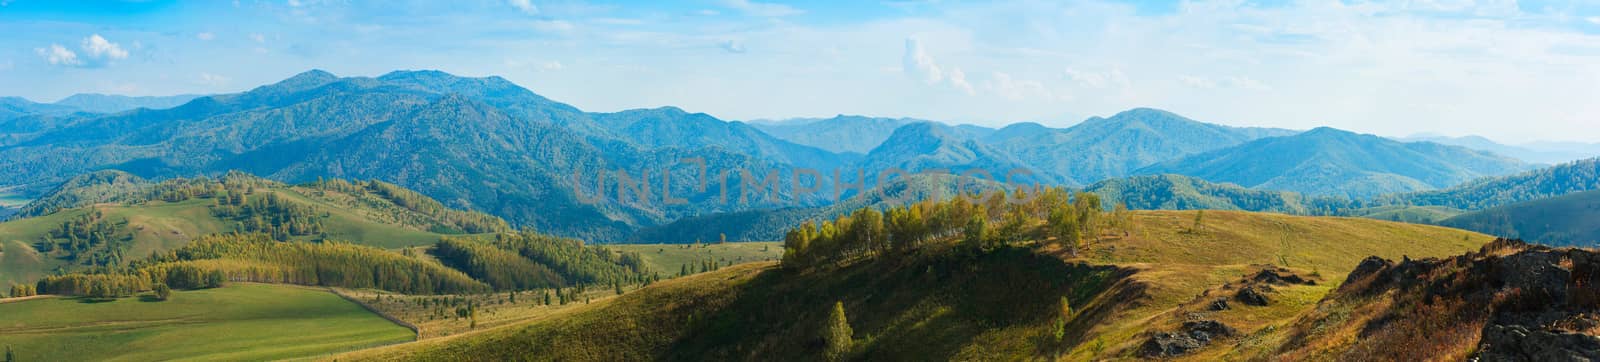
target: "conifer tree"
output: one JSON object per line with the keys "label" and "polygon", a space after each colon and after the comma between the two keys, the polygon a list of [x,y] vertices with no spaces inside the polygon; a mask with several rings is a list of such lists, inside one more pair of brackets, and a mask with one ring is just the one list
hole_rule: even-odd
{"label": "conifer tree", "polygon": [[835,303],[829,315],[823,337],[826,342],[825,357],[831,361],[839,361],[844,360],[851,348],[853,341],[853,332],[848,323],[842,301]]}

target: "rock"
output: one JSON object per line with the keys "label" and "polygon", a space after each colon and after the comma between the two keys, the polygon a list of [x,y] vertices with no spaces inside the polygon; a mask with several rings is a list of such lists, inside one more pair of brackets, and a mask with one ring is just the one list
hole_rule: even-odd
{"label": "rock", "polygon": [[1146,358],[1172,357],[1182,355],[1205,346],[1215,339],[1235,335],[1237,331],[1219,322],[1212,320],[1186,321],[1179,331],[1155,333],[1139,349],[1140,356]]}
{"label": "rock", "polygon": [[1542,330],[1532,330],[1520,325],[1496,325],[1485,327],[1478,359],[1486,361],[1595,361],[1600,360],[1600,337],[1574,333],[1553,332]]}
{"label": "rock", "polygon": [[1393,262],[1376,256],[1369,256],[1361,261],[1354,270],[1351,271],[1344,282],[1345,285],[1351,284],[1353,281],[1361,279],[1393,266]]}
{"label": "rock", "polygon": [[1235,295],[1235,299],[1247,305],[1260,306],[1265,306],[1270,303],[1270,299],[1255,287],[1244,287]]}
{"label": "rock", "polygon": [[1226,298],[1217,298],[1207,305],[1207,309],[1213,311],[1219,311],[1231,309],[1229,305]]}
{"label": "rock", "polygon": [[1292,273],[1284,274],[1271,270],[1262,270],[1249,279],[1259,283],[1280,284],[1278,285],[1289,284],[1314,285],[1314,282]]}

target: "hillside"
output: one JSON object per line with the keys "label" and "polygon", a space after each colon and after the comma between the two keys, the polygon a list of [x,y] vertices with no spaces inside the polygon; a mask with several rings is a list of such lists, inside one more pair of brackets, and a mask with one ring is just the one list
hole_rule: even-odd
{"label": "hillside", "polygon": [[1238,128],[1199,122],[1165,111],[1146,108],[1138,108],[1119,113],[1108,118],[1094,117],[1067,129],[1054,129],[1031,123],[1013,124],[985,138],[985,143],[1016,157],[1029,165],[1062,178],[1073,184],[1086,185],[1110,178],[1123,177],[1140,168],[1160,162],[1240,144],[1264,137],[1289,135],[1296,132],[1282,129]]}
{"label": "hillside", "polygon": [[839,115],[831,118],[821,119],[810,119],[796,122],[774,123],[751,123],[752,126],[775,137],[799,144],[808,145],[839,153],[848,153],[866,154],[882,143],[898,128],[907,124],[927,121],[903,118],[881,118]]}
{"label": "hillside", "polygon": [[1295,135],[1265,138],[1232,147],[1165,162],[1138,170],[1136,174],[1182,174],[1216,182],[1225,182],[1255,188],[1298,192],[1305,194],[1368,198],[1385,194],[1448,188],[1480,177],[1505,175],[1528,170],[1530,166],[1517,160],[1465,148],[1427,143],[1402,143],[1370,135],[1363,135],[1330,128],[1320,128]]}
{"label": "hillside", "polygon": [[[1075,254],[1044,238],[1046,225],[1029,223],[1022,240],[972,255],[957,236],[927,239],[908,251],[869,252],[865,258],[845,258],[823,264],[747,264],[697,276],[664,281],[561,318],[413,344],[406,344],[336,356],[341,360],[484,358],[503,359],[535,354],[557,360],[722,359],[772,358],[814,361],[824,355],[829,312],[836,300],[843,306],[851,331],[848,359],[900,359],[933,360],[1004,357],[1015,359],[1060,357],[1070,359],[1133,357],[1149,334],[1168,326],[1167,320],[1207,291],[1262,269],[1253,265],[1270,263],[1291,268],[1287,275],[1343,275],[1367,256],[1443,256],[1470,250],[1492,239],[1488,236],[1444,228],[1352,218],[1300,217],[1242,212],[1206,211],[1200,229],[1195,228],[1196,211],[1133,212],[1127,233],[1108,230]],[[1292,320],[1332,288],[1328,283],[1287,287],[1269,294],[1274,302],[1265,307],[1241,305],[1228,314],[1212,317],[1250,334]],[[1074,310],[1059,339],[1054,337],[1062,298]]]}
{"label": "hillside", "polygon": [[1439,144],[1464,147],[1476,150],[1484,151],[1519,159],[1531,163],[1556,164],[1600,156],[1598,153],[1572,150],[1564,150],[1554,147],[1543,147],[1535,145],[1510,145],[1499,143],[1484,137],[1473,135],[1457,137],[1453,137],[1434,135],[1415,135],[1397,139],[1404,142],[1430,142]]}
{"label": "hillside", "polygon": [[0,302],[1,343],[11,348],[19,361],[105,360],[119,359],[140,360],[202,359],[219,360],[263,360],[300,358],[415,340],[415,334],[325,290],[298,287],[255,284],[239,284],[223,288],[176,292],[166,301],[157,302],[149,295],[136,299],[97,301],[56,298]]}
{"label": "hillside", "polygon": [[1231,184],[1217,184],[1191,177],[1167,174],[1163,175],[1141,176],[1105,180],[1086,187],[1085,191],[1096,193],[1110,204],[1121,204],[1132,210],[1236,210],[1281,213],[1299,215],[1341,215],[1359,203],[1343,198],[1306,196],[1291,192],[1274,191],[1251,189]]}
{"label": "hillside", "polygon": [[189,94],[168,96],[130,96],[88,93],[81,93],[71,95],[52,104],[71,107],[85,112],[102,113],[115,113],[139,108],[158,109],[172,108],[181,105],[201,96]]}
{"label": "hillside", "polygon": [[954,134],[945,126],[925,122],[906,125],[899,128],[885,141],[866,155],[857,165],[869,178],[892,168],[914,173],[938,170],[953,174],[972,172],[977,177],[993,181],[1005,182],[1008,177],[1014,177],[1017,182],[1027,184],[1038,182],[1053,184],[1057,178],[1053,175],[1044,173],[1021,162],[1009,155],[977,141]]}
{"label": "hillside", "polygon": [[44,215],[0,222],[0,286],[29,281],[56,271],[73,271],[95,266],[116,266],[156,253],[175,249],[202,235],[237,232],[265,232],[281,240],[344,240],[358,244],[389,248],[434,244],[444,235],[510,231],[504,221],[488,215],[452,210],[419,194],[380,182],[349,182],[334,179],[306,185],[287,185],[239,173],[230,173],[219,179],[179,179],[151,182],[117,171],[104,171],[76,178],[23,210]]}
{"label": "hillside", "polygon": [[[776,140],[752,129],[708,117],[692,116],[698,129],[731,131],[715,144],[656,144],[638,141],[676,131],[674,119],[588,113],[541,96],[498,77],[466,78],[435,71],[397,71],[378,77],[341,77],[315,70],[244,92],[200,97],[175,108],[136,110],[70,122],[13,136],[15,141],[0,142],[0,186],[27,199],[37,197],[72,177],[107,168],[119,169],[141,177],[158,179],[198,175],[216,176],[234,168],[282,182],[303,183],[322,178],[377,179],[415,190],[455,208],[483,211],[505,218],[514,225],[534,227],[554,234],[617,241],[633,230],[708,211],[726,212],[768,207],[779,203],[721,204],[702,202],[719,196],[718,191],[697,189],[698,174],[681,165],[687,157],[703,159],[710,173],[792,168],[786,159],[811,165],[833,162],[829,152]],[[659,185],[665,169],[672,169],[672,197],[694,201],[686,204],[666,204],[659,195],[640,203],[607,199],[589,201],[597,191],[617,190],[619,169]],[[650,127],[609,129],[596,119],[635,119]]]}
{"label": "hillside", "polygon": [[1425,359],[1507,361],[1593,360],[1600,357],[1600,339],[1595,328],[1600,322],[1593,313],[1600,294],[1593,284],[1600,280],[1600,254],[1592,249],[1552,249],[1501,239],[1477,251],[1454,257],[1400,260],[1369,257],[1310,312],[1275,334],[1261,337],[1268,344],[1253,357],[1324,360],[1421,360]]}
{"label": "hillside", "polygon": [[1600,158],[1591,158],[1505,176],[1479,179],[1453,187],[1441,190],[1392,195],[1380,198],[1381,202],[1423,206],[1441,206],[1469,210],[1480,210],[1505,205],[1559,196],[1579,192],[1600,189]]}
{"label": "hillside", "polygon": [[1592,190],[1555,197],[1512,204],[1459,215],[1440,221],[1441,225],[1525,240],[1547,245],[1560,246],[1600,247],[1600,190]]}

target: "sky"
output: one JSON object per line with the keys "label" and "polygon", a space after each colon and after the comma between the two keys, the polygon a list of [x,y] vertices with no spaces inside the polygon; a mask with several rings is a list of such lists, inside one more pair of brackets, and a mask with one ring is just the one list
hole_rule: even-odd
{"label": "sky", "polygon": [[1600,142],[1600,1],[1421,0],[1386,2],[1336,1],[1022,1],[1018,2],[701,0],[624,2],[512,0],[485,1],[56,1],[0,0],[0,89],[0,93],[49,103],[74,93],[145,95],[238,92],[320,68],[341,76],[375,76],[400,69],[436,69],[464,76],[499,75],[542,95],[594,112],[670,105],[731,120],[825,117],[841,114],[918,118],[993,126],[1028,121],[1059,127],[1137,107],[1155,107],[1216,124],[1304,129],[1325,126],[1393,137],[1424,133],[1485,136],[1509,144],[1539,140]]}

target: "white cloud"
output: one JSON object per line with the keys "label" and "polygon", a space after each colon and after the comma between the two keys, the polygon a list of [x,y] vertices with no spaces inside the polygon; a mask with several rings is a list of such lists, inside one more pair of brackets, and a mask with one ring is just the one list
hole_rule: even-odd
{"label": "white cloud", "polygon": [[745,46],[740,42],[736,40],[728,40],[719,44],[720,48],[730,53],[740,54],[746,52]]}
{"label": "white cloud", "polygon": [[1260,81],[1248,77],[1236,76],[1232,76],[1216,79],[1208,77],[1188,75],[1178,76],[1178,81],[1183,84],[1190,87],[1202,89],[1238,89],[1262,91],[1271,90],[1271,87]]}
{"label": "white cloud", "polygon": [[264,43],[265,39],[264,35],[257,33],[253,33],[249,35],[250,39],[257,43]]}
{"label": "white cloud", "polygon": [[51,44],[49,48],[37,48],[36,52],[40,55],[45,58],[48,63],[54,65],[75,66],[79,66],[83,64],[76,53],[58,44]]}
{"label": "white cloud", "polygon": [[922,80],[928,84],[936,84],[943,80],[943,73],[941,69],[931,56],[927,54],[920,41],[914,38],[907,38],[905,41],[905,52],[903,58],[903,70],[909,74]]}
{"label": "white cloud", "polygon": [[14,69],[15,65],[14,62],[7,60],[9,61],[3,62],[5,63],[0,63],[0,71],[5,71]]}
{"label": "white cloud", "polygon": [[546,71],[554,71],[563,69],[564,67],[562,63],[558,61],[551,61],[543,63],[540,68]]}
{"label": "white cloud", "polygon": [[215,39],[215,34],[208,32],[203,32],[196,34],[196,38],[200,40],[209,41]]}
{"label": "white cloud", "polygon": [[1007,73],[1001,72],[993,72],[990,79],[985,83],[984,90],[1006,99],[1015,101],[1033,98],[1055,99],[1054,92],[1050,91],[1041,81],[1017,79]]}
{"label": "white cloud", "polygon": [[948,77],[951,85],[969,95],[975,95],[976,93],[973,87],[966,79],[965,73],[960,68],[952,68]]}
{"label": "white cloud", "polygon": [[305,4],[298,0],[287,0],[287,5],[291,7],[300,7],[304,5]]}
{"label": "white cloud", "polygon": [[726,7],[737,10],[749,15],[768,17],[777,17],[797,15],[804,13],[803,11],[784,4],[764,3],[747,0],[724,0],[723,3]]}
{"label": "white cloud", "polygon": [[508,3],[513,7],[526,14],[533,15],[539,13],[539,8],[529,0],[509,0]]}
{"label": "white cloud", "polygon": [[704,16],[715,16],[721,14],[718,11],[710,9],[702,9],[695,12],[698,14]]}
{"label": "white cloud", "polygon": [[93,34],[88,38],[84,39],[82,43],[82,48],[88,53],[90,57],[117,60],[128,58],[128,52],[115,43],[109,41],[97,34]]}
{"label": "white cloud", "polygon": [[1599,25],[1600,25],[1600,16],[1593,16],[1595,17],[1589,17],[1585,20],[1592,24]]}
{"label": "white cloud", "polygon": [[231,81],[231,78],[224,76],[203,72],[198,75],[201,84],[212,86],[218,86],[223,85]]}

